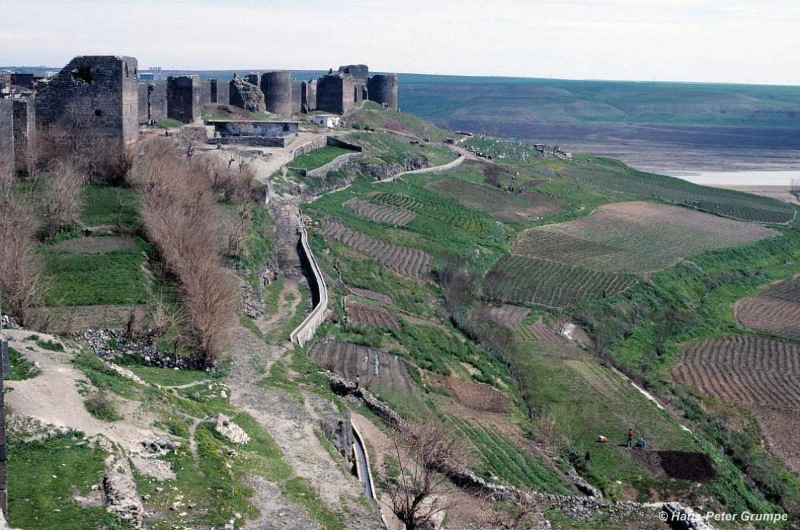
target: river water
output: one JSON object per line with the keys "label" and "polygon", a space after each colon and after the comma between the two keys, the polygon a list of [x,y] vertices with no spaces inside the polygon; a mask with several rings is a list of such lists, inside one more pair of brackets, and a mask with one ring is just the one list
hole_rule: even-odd
{"label": "river water", "polygon": [[791,186],[795,180],[800,186],[800,170],[776,171],[755,171],[751,170],[735,171],[678,171],[673,170],[652,171],[654,172],[680,178],[698,184],[712,186]]}

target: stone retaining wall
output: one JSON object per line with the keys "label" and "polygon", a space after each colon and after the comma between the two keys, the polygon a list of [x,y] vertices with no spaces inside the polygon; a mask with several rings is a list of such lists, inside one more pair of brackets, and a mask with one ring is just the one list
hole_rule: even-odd
{"label": "stone retaining wall", "polygon": [[330,162],[312,170],[308,170],[305,175],[320,178],[324,178],[331,172],[340,169],[350,163],[361,159],[365,155],[355,152],[357,153],[348,153],[339,156]]}

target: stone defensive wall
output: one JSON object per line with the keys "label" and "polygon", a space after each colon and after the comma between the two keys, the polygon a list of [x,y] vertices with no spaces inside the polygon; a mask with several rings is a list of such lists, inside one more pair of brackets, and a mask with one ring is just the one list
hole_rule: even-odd
{"label": "stone defensive wall", "polygon": [[6,163],[10,168],[14,163],[15,159],[14,144],[14,126],[13,115],[14,109],[13,104],[13,100],[9,99],[2,99],[0,102],[0,170]]}
{"label": "stone defensive wall", "polygon": [[325,319],[325,311],[327,310],[328,300],[327,288],[324,279],[308,244],[308,238],[306,229],[302,219],[298,218],[300,234],[300,240],[303,257],[306,261],[313,275],[313,281],[314,285],[311,285],[312,292],[318,293],[318,302],[311,312],[297,328],[291,332],[290,337],[291,341],[302,346],[312,339],[316,331]]}

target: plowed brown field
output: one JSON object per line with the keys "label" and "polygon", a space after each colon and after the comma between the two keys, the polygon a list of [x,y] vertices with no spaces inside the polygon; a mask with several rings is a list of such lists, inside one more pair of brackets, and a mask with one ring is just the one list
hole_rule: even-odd
{"label": "plowed brown field", "polygon": [[401,329],[398,320],[389,311],[382,307],[353,301],[346,302],[346,309],[348,316],[353,322],[357,324],[373,326],[386,329],[397,330]]}
{"label": "plowed brown field", "polygon": [[388,388],[400,389],[405,394],[412,394],[415,388],[402,359],[394,355],[385,353],[373,348],[338,341],[326,340],[316,345],[310,352],[310,356],[322,366],[353,382],[358,374],[362,387],[375,391]]}
{"label": "plowed brown field", "polygon": [[768,449],[783,459],[789,468],[796,473],[800,473],[800,447],[797,443],[797,436],[800,431],[800,344],[754,336],[733,336],[702,341],[687,348],[678,363],[671,368],[671,375],[677,382],[692,386],[707,395],[747,407],[758,421]]}
{"label": "plowed brown field", "polygon": [[735,314],[738,321],[744,325],[753,329],[775,335],[796,339],[800,339],[800,279],[790,279],[770,286],[752,296],[740,300],[735,306]]}

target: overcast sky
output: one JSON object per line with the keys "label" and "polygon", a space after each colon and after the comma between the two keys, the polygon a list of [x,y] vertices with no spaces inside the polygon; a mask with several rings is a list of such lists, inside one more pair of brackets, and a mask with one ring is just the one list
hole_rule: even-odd
{"label": "overcast sky", "polygon": [[800,0],[357,0],[0,0],[0,65],[63,66],[75,55],[96,54],[130,55],[137,58],[141,69],[160,64],[164,69],[325,69],[343,64],[365,63],[377,71],[447,74],[623,80],[700,81],[800,85]]}

